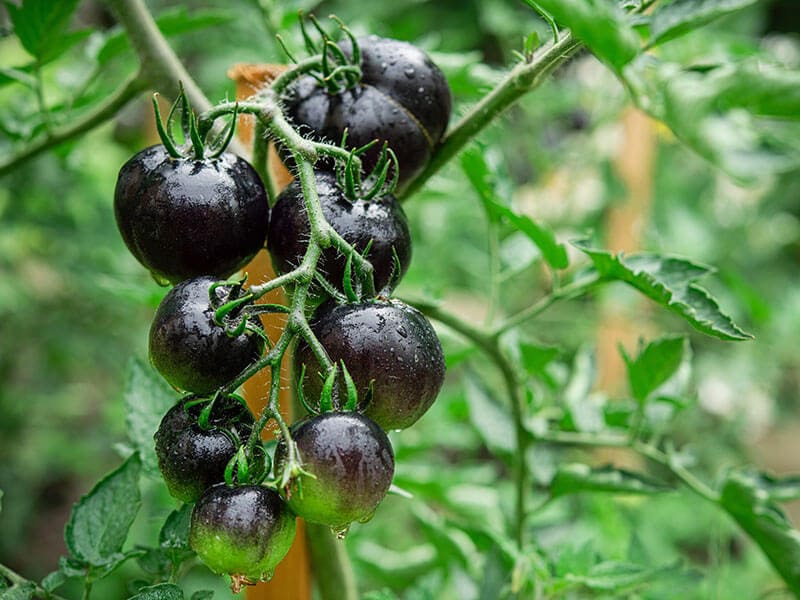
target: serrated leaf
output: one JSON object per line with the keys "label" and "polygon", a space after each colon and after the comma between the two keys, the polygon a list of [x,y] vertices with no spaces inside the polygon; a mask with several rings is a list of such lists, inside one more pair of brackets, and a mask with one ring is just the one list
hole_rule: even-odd
{"label": "serrated leaf", "polygon": [[6,0],[5,4],[7,9],[15,32],[23,47],[41,64],[57,56],[64,48],[64,42],[69,36],[65,31],[71,17],[78,4],[78,0],[60,0],[56,2],[49,0],[24,0],[20,7]]}
{"label": "serrated leaf", "polygon": [[582,41],[595,55],[618,71],[627,64],[639,53],[640,47],[639,38],[625,14],[618,4],[612,0],[537,0],[538,5],[552,15],[558,23],[571,29],[576,38]]}
{"label": "serrated leaf", "polygon": [[463,153],[461,159],[462,168],[482,202],[490,218],[495,222],[503,219],[527,237],[539,248],[544,258],[553,268],[560,269],[566,268],[569,264],[567,252],[564,244],[558,243],[553,232],[538,224],[525,215],[519,215],[501,203],[497,197],[493,180],[493,176],[481,152],[477,147],[472,147]]}
{"label": "serrated leaf", "polygon": [[494,452],[506,454],[512,453],[515,448],[515,438],[514,427],[511,417],[507,408],[496,401],[475,377],[468,377],[465,382],[465,390],[469,413],[470,421],[489,449]]}
{"label": "serrated leaf", "polygon": [[769,496],[753,478],[745,473],[733,471],[727,477],[722,486],[720,504],[759,547],[794,594],[800,597],[800,532],[792,528],[791,524],[777,505],[770,501]]}
{"label": "serrated leaf", "polygon": [[171,583],[163,583],[146,587],[141,589],[136,595],[132,596],[129,600],[184,600],[184,594],[180,587]]}
{"label": "serrated leaf", "polygon": [[654,11],[650,23],[650,34],[651,44],[664,42],[673,39],[700,27],[716,19],[755,4],[758,0],[674,0],[673,2],[661,5]]}
{"label": "serrated leaf", "polygon": [[605,279],[622,281],[630,285],[654,301],[682,317],[697,330],[720,339],[735,341],[752,339],[752,335],[745,332],[735,325],[729,316],[721,311],[715,299],[710,296],[707,291],[695,284],[695,280],[711,271],[709,267],[685,259],[649,254],[625,256],[621,253],[616,255],[608,251],[592,248],[585,242],[577,242],[573,244],[589,256],[600,276]]}
{"label": "serrated leaf", "polygon": [[[235,16],[229,11],[214,9],[202,10],[198,9],[191,12],[184,6],[179,6],[164,11],[155,18],[157,26],[163,35],[167,37],[200,30],[232,21]],[[131,46],[125,31],[119,28],[108,35],[97,53],[97,61],[102,64],[123,53]]]}
{"label": "serrated leaf", "polygon": [[141,504],[139,481],[142,464],[138,454],[133,454],[118,468],[102,479],[87,495],[82,497],[73,507],[71,515],[65,529],[65,539],[68,550],[73,557],[92,565],[103,566],[120,560],[120,553]]}
{"label": "serrated leaf", "polygon": [[641,350],[634,360],[623,353],[627,370],[628,380],[632,395],[640,403],[645,403],[649,395],[672,377],[681,366],[686,348],[686,338],[681,337],[666,337],[651,342]]}
{"label": "serrated leaf", "polygon": [[0,591],[0,600],[30,600],[34,597],[35,591],[35,586],[31,583],[24,583],[20,584],[16,584],[4,590]]}
{"label": "serrated leaf", "polygon": [[175,393],[152,367],[137,359],[132,359],[129,364],[127,380],[124,397],[128,435],[135,449],[140,455],[145,474],[149,476],[159,476],[153,437],[164,415],[176,402]]}
{"label": "serrated leaf", "polygon": [[557,497],[575,493],[589,492],[596,493],[600,492],[644,495],[662,493],[672,489],[667,485],[640,474],[626,470],[614,468],[610,465],[598,468],[593,468],[588,465],[580,463],[560,465],[550,485],[550,492],[553,497]]}

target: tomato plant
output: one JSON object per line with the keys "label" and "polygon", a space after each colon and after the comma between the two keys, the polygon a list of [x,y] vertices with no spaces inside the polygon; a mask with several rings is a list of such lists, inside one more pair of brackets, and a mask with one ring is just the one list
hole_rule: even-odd
{"label": "tomato plant", "polygon": [[[798,478],[774,475],[752,441],[770,436],[796,404],[796,306],[797,194],[799,87],[797,42],[769,20],[780,2],[633,0],[466,1],[456,12],[446,3],[333,3],[339,16],[324,22],[268,0],[236,4],[236,11],[160,9],[141,0],[115,0],[98,13],[94,3],[25,1],[5,3],[9,34],[0,41],[15,65],[0,70],[1,173],[13,184],[0,192],[2,266],[14,275],[0,285],[0,372],[9,374],[15,401],[0,408],[0,447],[12,458],[0,471],[5,503],[0,518],[0,598],[206,598],[266,582],[283,597],[332,599],[632,597],[757,597],[778,590],[800,595],[798,535],[780,504],[800,497]],[[47,507],[55,488],[71,507],[58,557],[13,549],[26,518]],[[124,394],[126,438],[113,400],[122,362],[145,338],[149,320],[149,361],[132,361]],[[95,484],[57,478],[55,465],[95,476],[116,454],[125,460]],[[274,66],[234,68],[240,87],[235,101],[217,71],[245,58]],[[40,388],[76,357],[91,365],[92,374]],[[141,101],[155,110],[144,119],[126,111]],[[201,30],[191,45],[171,38]],[[122,239],[103,237],[115,219]],[[83,435],[51,426],[63,418]],[[29,366],[46,353],[47,369]],[[284,560],[294,543],[300,560]],[[97,343],[76,343],[89,331]],[[174,102],[168,110],[152,90]],[[49,352],[32,352],[33,339]]]}

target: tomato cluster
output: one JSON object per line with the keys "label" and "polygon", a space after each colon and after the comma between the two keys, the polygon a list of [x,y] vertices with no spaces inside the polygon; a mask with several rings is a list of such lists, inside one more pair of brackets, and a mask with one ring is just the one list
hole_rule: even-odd
{"label": "tomato cluster", "polygon": [[409,266],[412,242],[407,219],[385,178],[405,184],[424,168],[450,117],[450,93],[443,75],[424,53],[408,44],[372,36],[341,52],[359,65],[362,77],[348,89],[332,90],[321,85],[319,77],[300,77],[283,95],[284,112],[301,134],[336,142],[344,138],[350,150],[378,139],[398,157],[389,166],[378,144],[358,152],[362,169],[383,168],[383,179],[366,194],[342,165],[320,160],[315,166],[316,191],[324,219],[373,270],[354,270],[352,258],[329,246],[316,263],[315,299],[307,304],[309,329],[294,351],[299,392],[311,414],[293,424],[274,450],[273,480],[260,435],[265,419],[256,420],[232,388],[257,369],[267,346],[253,293],[240,281],[225,281],[266,245],[278,274],[292,273],[303,261],[310,240],[309,201],[298,181],[287,186],[270,209],[263,183],[248,162],[226,152],[206,157],[193,134],[194,154],[177,152],[172,138],[136,154],[121,169],[115,193],[115,212],[122,237],[134,256],[159,280],[174,284],[158,308],[150,331],[149,352],[152,364],[173,387],[187,393],[164,416],[154,438],[158,463],[170,494],[192,504],[190,545],[212,570],[233,575],[235,585],[268,578],[291,546],[297,516],[343,533],[352,521],[368,521],[389,489],[394,472],[394,454],[386,431],[408,428],[424,414],[436,398],[444,378],[444,358],[439,340],[427,319],[415,309],[389,297]]}

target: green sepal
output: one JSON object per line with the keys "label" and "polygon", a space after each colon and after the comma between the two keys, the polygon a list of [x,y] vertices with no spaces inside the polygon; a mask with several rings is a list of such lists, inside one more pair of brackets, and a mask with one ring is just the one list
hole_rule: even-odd
{"label": "green sepal", "polygon": [[310,415],[318,415],[318,411],[309,404],[305,396],[304,389],[304,384],[306,368],[306,364],[302,364],[300,374],[296,386],[296,395],[298,400]]}
{"label": "green sepal", "polygon": [[352,282],[352,274],[353,252],[348,254],[348,255],[344,271],[342,284],[346,296],[349,302],[355,303],[359,301],[359,297],[354,288]]}
{"label": "green sepal", "polygon": [[210,158],[215,159],[220,157],[222,153],[226,150],[232,139],[234,134],[238,115],[239,106],[238,102],[235,102],[230,123],[223,129],[220,135],[215,138],[211,144],[212,152]]}
{"label": "green sepal", "polygon": [[338,365],[334,364],[333,368],[330,371],[324,382],[319,401],[319,412],[322,413],[331,412],[333,409],[333,399],[332,399],[334,387],[338,373]]}
{"label": "green sepal", "polygon": [[[164,125],[161,115],[158,103],[158,93],[154,93],[152,99],[157,131],[162,144],[172,158],[181,158],[181,154],[176,147],[170,135]],[[169,114],[172,115],[172,109]]]}
{"label": "green sepal", "polygon": [[219,391],[212,396],[210,400],[203,408],[198,416],[197,423],[200,428],[205,431],[210,430],[210,416],[214,405],[216,401],[219,396]]}
{"label": "green sepal", "polygon": [[347,397],[346,403],[343,408],[346,411],[352,412],[356,410],[358,406],[358,393],[354,382],[343,360],[341,360],[342,373],[344,378]]}

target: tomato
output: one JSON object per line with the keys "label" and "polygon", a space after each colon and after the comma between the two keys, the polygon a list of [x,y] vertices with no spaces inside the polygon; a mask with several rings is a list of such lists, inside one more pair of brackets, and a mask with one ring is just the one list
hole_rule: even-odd
{"label": "tomato", "polygon": [[[364,413],[386,430],[404,429],[416,422],[428,409],[436,398],[444,380],[445,368],[444,356],[438,337],[428,321],[419,311],[397,300],[378,300],[363,303],[338,305],[330,302],[320,307],[311,322],[311,329],[334,362],[344,361],[357,387],[359,398],[364,399],[372,387],[372,398]],[[309,399],[318,398],[322,387],[319,364],[307,344],[299,343],[295,355],[295,367],[298,373],[305,364],[305,396]],[[343,398],[343,385],[333,391]]]}
{"label": "tomato", "polygon": [[[375,268],[373,274],[376,290],[382,290],[397,283],[405,273],[411,260],[411,239],[406,216],[401,206],[392,195],[378,196],[368,201],[348,199],[332,172],[316,171],[316,177],[318,193],[323,214],[332,227],[358,251],[363,251],[371,241],[371,246],[367,258]],[[306,251],[309,232],[309,223],[300,183],[294,180],[279,196],[273,209],[269,232],[269,249],[275,269],[280,273],[286,273],[299,265]],[[332,247],[324,251],[319,263],[319,269],[335,287],[341,289],[347,259]],[[395,252],[401,269],[395,272]]]}
{"label": "tomato", "polygon": [[295,517],[277,492],[266,487],[250,485],[231,487],[221,484],[209,489],[198,501],[192,511],[190,526],[189,543],[200,559],[213,571],[220,574],[229,574],[238,579],[245,578],[251,582],[267,580],[271,577],[277,564],[282,560],[289,550],[295,535],[296,523]]}
{"label": "tomato", "polygon": [[264,186],[255,170],[244,160],[230,153],[224,153],[217,158],[196,159],[170,157],[163,145],[155,145],[139,152],[121,167],[115,191],[114,206],[117,225],[125,243],[135,258],[158,279],[176,283],[189,278],[206,275],[224,278],[239,270],[264,246],[268,227],[269,207]]}
{"label": "tomato", "polygon": [[[446,129],[450,118],[452,101],[449,86],[441,71],[423,51],[406,42],[372,36],[358,39],[361,55],[362,80],[355,87],[332,94],[311,76],[302,77],[287,90],[284,99],[286,114],[303,135],[312,134],[338,144],[347,128],[347,148],[357,148],[375,140],[387,143],[397,156],[400,169],[398,185],[401,189],[423,169]],[[376,144],[362,157],[365,169],[369,170],[376,164],[381,144]],[[341,43],[342,50],[350,56],[349,43]]]}
{"label": "tomato", "polygon": [[[249,330],[235,336],[228,335],[223,327],[214,323],[214,311],[209,298],[209,290],[216,281],[213,277],[199,277],[177,284],[163,299],[157,310],[150,330],[149,351],[151,362],[167,381],[177,388],[201,395],[208,394],[232,380],[248,366],[259,358],[264,346],[262,338]],[[225,300],[226,286],[216,288],[216,296],[221,303]],[[251,327],[255,328],[261,325],[252,317],[249,322]]]}
{"label": "tomato", "polygon": [[[355,412],[332,412],[322,414],[296,423],[291,430],[292,437],[297,445],[303,468],[315,477],[301,474],[284,493],[292,510],[307,521],[327,525],[338,531],[343,531],[354,521],[368,521],[390,487],[394,471],[394,455],[389,439],[381,428],[369,418]],[[278,474],[286,462],[286,445],[280,441],[275,452],[275,470]]]}
{"label": "tomato", "polygon": [[209,415],[207,428],[203,429],[197,422],[205,403],[195,403],[196,398],[190,397],[179,402],[169,410],[163,418],[154,437],[159,468],[171,495],[184,502],[193,503],[211,486],[224,481],[225,468],[238,449],[240,442],[245,442],[252,431],[254,420],[249,410],[240,402],[232,397],[222,397],[216,400]]}

